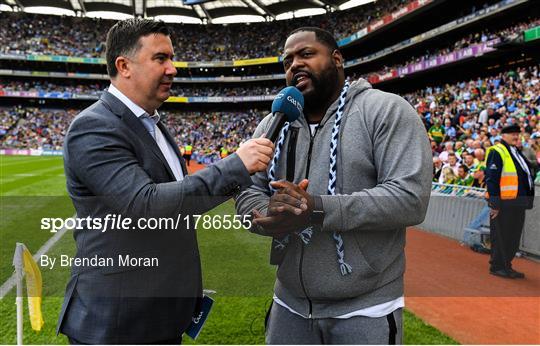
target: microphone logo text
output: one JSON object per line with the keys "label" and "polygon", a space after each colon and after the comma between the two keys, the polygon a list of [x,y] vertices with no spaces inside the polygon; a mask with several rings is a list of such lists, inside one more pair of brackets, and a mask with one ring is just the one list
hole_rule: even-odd
{"label": "microphone logo text", "polygon": [[291,103],[301,112],[303,111],[302,106],[298,101],[291,96],[289,96],[291,95],[287,96],[287,100]]}

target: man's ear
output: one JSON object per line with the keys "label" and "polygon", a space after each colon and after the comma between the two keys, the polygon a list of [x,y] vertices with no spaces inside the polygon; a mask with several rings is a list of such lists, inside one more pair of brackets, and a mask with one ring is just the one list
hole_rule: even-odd
{"label": "man's ear", "polygon": [[129,78],[131,74],[131,61],[127,58],[123,56],[118,56],[115,61],[115,65],[119,75],[120,75],[125,78]]}
{"label": "man's ear", "polygon": [[340,68],[344,68],[344,61],[343,57],[341,53],[338,49],[335,49],[332,53],[332,59],[333,59],[336,66]]}

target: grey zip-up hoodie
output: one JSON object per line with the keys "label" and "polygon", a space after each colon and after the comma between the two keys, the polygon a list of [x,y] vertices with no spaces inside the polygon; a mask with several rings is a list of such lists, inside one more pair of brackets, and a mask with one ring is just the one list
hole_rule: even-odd
{"label": "grey zip-up hoodie", "polygon": [[[297,131],[294,168],[294,184],[305,178],[309,179],[308,193],[321,196],[325,217],[322,227],[316,229],[309,243],[305,244],[296,236],[291,237],[279,264],[274,294],[290,307],[306,317],[321,318],[334,317],[393,300],[403,295],[403,275],[405,268],[405,227],[421,223],[425,217],[431,189],[432,160],[430,147],[426,132],[417,113],[404,99],[396,95],[373,89],[367,81],[361,79],[350,86],[341,125],[338,151],[336,196],[327,195],[329,173],[330,141],[338,100],[331,105],[312,138],[306,119],[301,117],[291,124],[276,170],[277,180],[286,178],[287,156],[291,133]],[[251,214],[253,208],[265,213],[269,202],[268,174],[264,172],[252,176],[254,184],[236,197],[236,207],[239,214]],[[332,235],[337,230],[342,236],[345,248],[345,261],[352,266],[352,274],[342,275],[337,262],[336,245]],[[269,114],[257,128],[253,137],[260,137],[269,126],[271,118]]]}

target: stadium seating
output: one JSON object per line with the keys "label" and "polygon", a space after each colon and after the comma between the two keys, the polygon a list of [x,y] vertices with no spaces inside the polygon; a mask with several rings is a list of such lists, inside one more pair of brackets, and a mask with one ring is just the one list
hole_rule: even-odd
{"label": "stadium seating", "polygon": [[[536,65],[527,68],[522,68],[493,76],[449,85],[426,88],[403,96],[415,107],[428,129],[433,125],[436,119],[443,125],[445,119],[449,119],[457,134],[451,140],[458,140],[466,144],[460,150],[473,150],[474,141],[479,142],[480,147],[485,149],[492,144],[489,139],[499,136],[500,130],[505,124],[518,123],[523,127],[523,146],[538,153],[540,146],[540,67]],[[250,109],[245,112],[228,113],[224,112],[179,112],[163,111],[162,115],[168,126],[174,131],[178,143],[185,144],[190,143],[195,146],[195,153],[204,161],[205,156],[212,156],[222,145],[233,151],[241,141],[250,137],[258,123],[267,112]],[[63,135],[76,110],[65,111],[15,107],[1,110],[3,129],[6,133],[1,140],[0,147],[27,148],[38,148],[42,146],[61,148]],[[444,148],[438,145],[434,149],[434,155],[439,155]],[[489,109],[493,110],[492,115],[487,115]],[[460,149],[454,146],[454,150]]]}
{"label": "stadium seating", "polygon": [[[283,43],[280,39],[267,41],[268,37],[285,37],[288,32],[299,26],[316,26],[323,27],[333,32],[336,37],[341,38],[348,36],[366,26],[370,21],[374,21],[386,14],[394,11],[407,2],[404,0],[383,0],[353,10],[333,12],[328,15],[282,21],[277,25],[273,23],[254,23],[248,26],[241,24],[224,26],[218,25],[201,27],[200,25],[172,25],[174,36],[173,40],[179,60],[192,61],[228,60],[277,56]],[[107,31],[115,22],[110,20],[86,19],[71,17],[47,16],[17,13],[2,13],[3,24],[0,29],[0,53],[13,54],[43,54],[88,57],[99,57],[104,55],[104,44]]]}
{"label": "stadium seating", "polygon": [[[231,152],[244,140],[251,135],[257,124],[268,111],[270,99],[284,86],[282,68],[277,59],[271,65],[249,65],[221,70],[212,61],[277,56],[287,33],[299,26],[312,25],[326,28],[339,38],[360,39],[356,35],[369,25],[370,30],[386,23],[381,18],[394,15],[411,3],[402,0],[383,0],[346,11],[330,12],[324,15],[268,23],[236,24],[228,26],[172,24],[177,60],[194,62],[193,68],[179,67],[179,77],[173,86],[172,95],[177,97],[176,102],[212,102],[216,104],[242,101],[234,111],[217,110],[213,107],[202,107],[198,110],[167,107],[161,113],[168,126],[172,128],[180,146],[190,143],[195,147],[194,155],[200,162],[209,163],[219,158],[219,148],[224,147]],[[42,64],[32,62],[43,56],[57,55],[78,58],[103,58],[106,32],[115,21],[86,18],[50,16],[16,12],[10,13],[3,12],[0,33],[0,54],[23,58],[12,60],[18,69],[6,70],[0,78],[0,96],[11,97],[10,102],[1,108],[0,148],[61,150],[64,135],[71,120],[78,111],[97,98],[108,84],[102,61],[92,60],[85,64]],[[491,146],[505,124],[516,123],[522,126],[524,151],[537,166],[540,133],[539,108],[540,101],[539,65],[530,63],[518,67],[481,75],[446,84],[440,83],[401,94],[416,108],[428,132],[437,121],[444,125],[445,135],[444,141],[432,143],[433,155],[438,157],[450,140],[451,151],[461,152]],[[382,54],[392,54],[388,47],[381,50],[372,49],[369,55],[362,55],[366,50],[347,50],[361,55],[347,57],[351,66],[346,72],[350,80],[364,78],[376,85],[385,80],[382,76],[407,77],[398,72],[420,62],[463,51],[476,45],[489,43],[491,51],[496,44],[515,41],[528,29],[540,25],[540,17],[534,12],[491,28],[475,26],[473,31],[464,30],[447,41],[417,49],[410,55],[395,54],[388,67]],[[463,8],[464,17],[455,18],[456,23],[472,22],[482,16],[511,5],[513,1],[498,3],[489,0],[483,7]],[[418,43],[427,36],[427,32],[395,45]],[[362,64],[383,57],[377,69],[362,68]],[[50,99],[66,100],[67,104],[47,104]],[[262,45],[267,37],[281,38]],[[444,25],[431,30],[441,33]],[[28,53],[35,57],[25,60]],[[202,79],[197,74],[208,75]]]}

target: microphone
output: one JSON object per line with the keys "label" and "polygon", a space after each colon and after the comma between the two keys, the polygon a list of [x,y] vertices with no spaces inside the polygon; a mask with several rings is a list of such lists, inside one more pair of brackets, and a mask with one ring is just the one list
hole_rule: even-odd
{"label": "microphone", "polygon": [[273,142],[275,142],[285,122],[285,121],[292,122],[296,120],[303,112],[304,98],[300,91],[295,86],[290,86],[281,90],[275,98],[272,104],[272,117],[271,124],[265,136]]}

